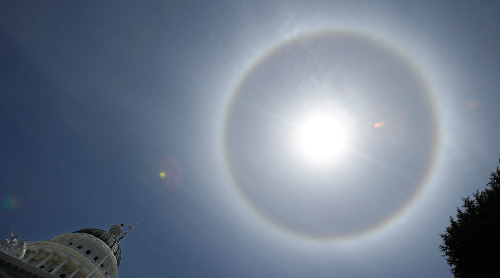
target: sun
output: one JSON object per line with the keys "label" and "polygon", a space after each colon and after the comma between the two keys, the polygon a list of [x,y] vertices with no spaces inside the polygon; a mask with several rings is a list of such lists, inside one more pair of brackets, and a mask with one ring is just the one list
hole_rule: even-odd
{"label": "sun", "polygon": [[301,156],[311,162],[317,164],[322,164],[337,161],[342,157],[347,150],[350,136],[347,128],[344,122],[337,116],[331,114],[318,112],[308,115],[299,122],[296,129],[295,140],[296,147]]}

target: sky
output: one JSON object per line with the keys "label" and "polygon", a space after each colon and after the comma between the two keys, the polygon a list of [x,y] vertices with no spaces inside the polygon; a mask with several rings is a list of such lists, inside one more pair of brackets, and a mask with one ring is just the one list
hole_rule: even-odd
{"label": "sky", "polygon": [[497,3],[486,1],[234,1],[3,1],[0,11],[0,220],[0,232],[8,239],[9,228],[32,242],[90,227],[109,229],[110,225],[139,223],[121,244],[122,256],[118,277],[453,277],[439,249],[441,236],[463,198],[484,188],[499,159],[500,101],[500,22]]}

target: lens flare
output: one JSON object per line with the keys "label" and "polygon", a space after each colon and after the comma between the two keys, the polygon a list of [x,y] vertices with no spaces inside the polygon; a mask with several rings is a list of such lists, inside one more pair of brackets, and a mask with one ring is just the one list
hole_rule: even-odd
{"label": "lens flare", "polygon": [[19,208],[20,202],[17,196],[9,196],[5,198],[4,197],[3,204],[4,208],[8,210],[14,210],[18,208]]}
{"label": "lens flare", "polygon": [[159,177],[162,179],[165,186],[169,191],[174,191],[179,189],[181,185],[183,178],[183,173],[182,168],[178,162],[174,158],[170,157],[165,157],[160,163],[159,171],[160,169]]}
{"label": "lens flare", "polygon": [[479,105],[478,101],[474,100],[469,100],[466,105],[466,106],[469,110],[473,110],[478,108],[479,106]]}

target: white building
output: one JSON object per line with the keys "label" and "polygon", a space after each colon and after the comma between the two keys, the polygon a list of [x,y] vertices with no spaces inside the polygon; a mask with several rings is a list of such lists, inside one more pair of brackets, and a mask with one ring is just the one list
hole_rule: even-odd
{"label": "white building", "polygon": [[22,259],[17,258],[8,253],[0,252],[0,277],[13,278],[28,278],[49,277],[53,278],[57,277],[64,278],[84,278],[88,276],[94,278],[116,278],[121,258],[121,251],[118,240],[122,234],[122,225],[113,225],[109,231],[95,228],[84,229],[71,233],[63,234],[59,235],[48,241],[39,241],[26,244],[26,252]]}

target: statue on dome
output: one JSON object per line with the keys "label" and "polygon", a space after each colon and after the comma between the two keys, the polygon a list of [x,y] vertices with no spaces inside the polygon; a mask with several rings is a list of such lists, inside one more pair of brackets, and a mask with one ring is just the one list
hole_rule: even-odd
{"label": "statue on dome", "polygon": [[16,243],[15,246],[12,247],[12,251],[11,255],[19,259],[22,259],[26,253],[26,243],[30,240],[25,239],[21,239],[20,241]]}
{"label": "statue on dome", "polygon": [[12,229],[10,229],[10,234],[11,238],[10,240],[8,239],[0,240],[0,251],[5,252],[3,253],[8,253],[8,249],[12,249],[17,243],[17,238],[21,237],[20,236],[13,233]]}
{"label": "statue on dome", "polygon": [[11,237],[10,245],[13,246],[17,244],[17,238],[21,237],[20,236],[19,234],[14,234],[12,230],[13,229],[10,229],[10,233]]}
{"label": "statue on dome", "polygon": [[0,251],[6,253],[8,253],[8,247],[10,243],[10,240],[6,239],[2,240],[0,240]]}
{"label": "statue on dome", "polygon": [[13,251],[12,252],[11,255],[20,259],[23,257],[26,251],[26,245],[27,239],[23,239],[18,242],[18,240],[17,240],[20,236],[19,234],[15,234],[10,228],[10,234],[11,238],[10,240],[8,239],[0,240],[0,251],[9,254],[9,249]]}

